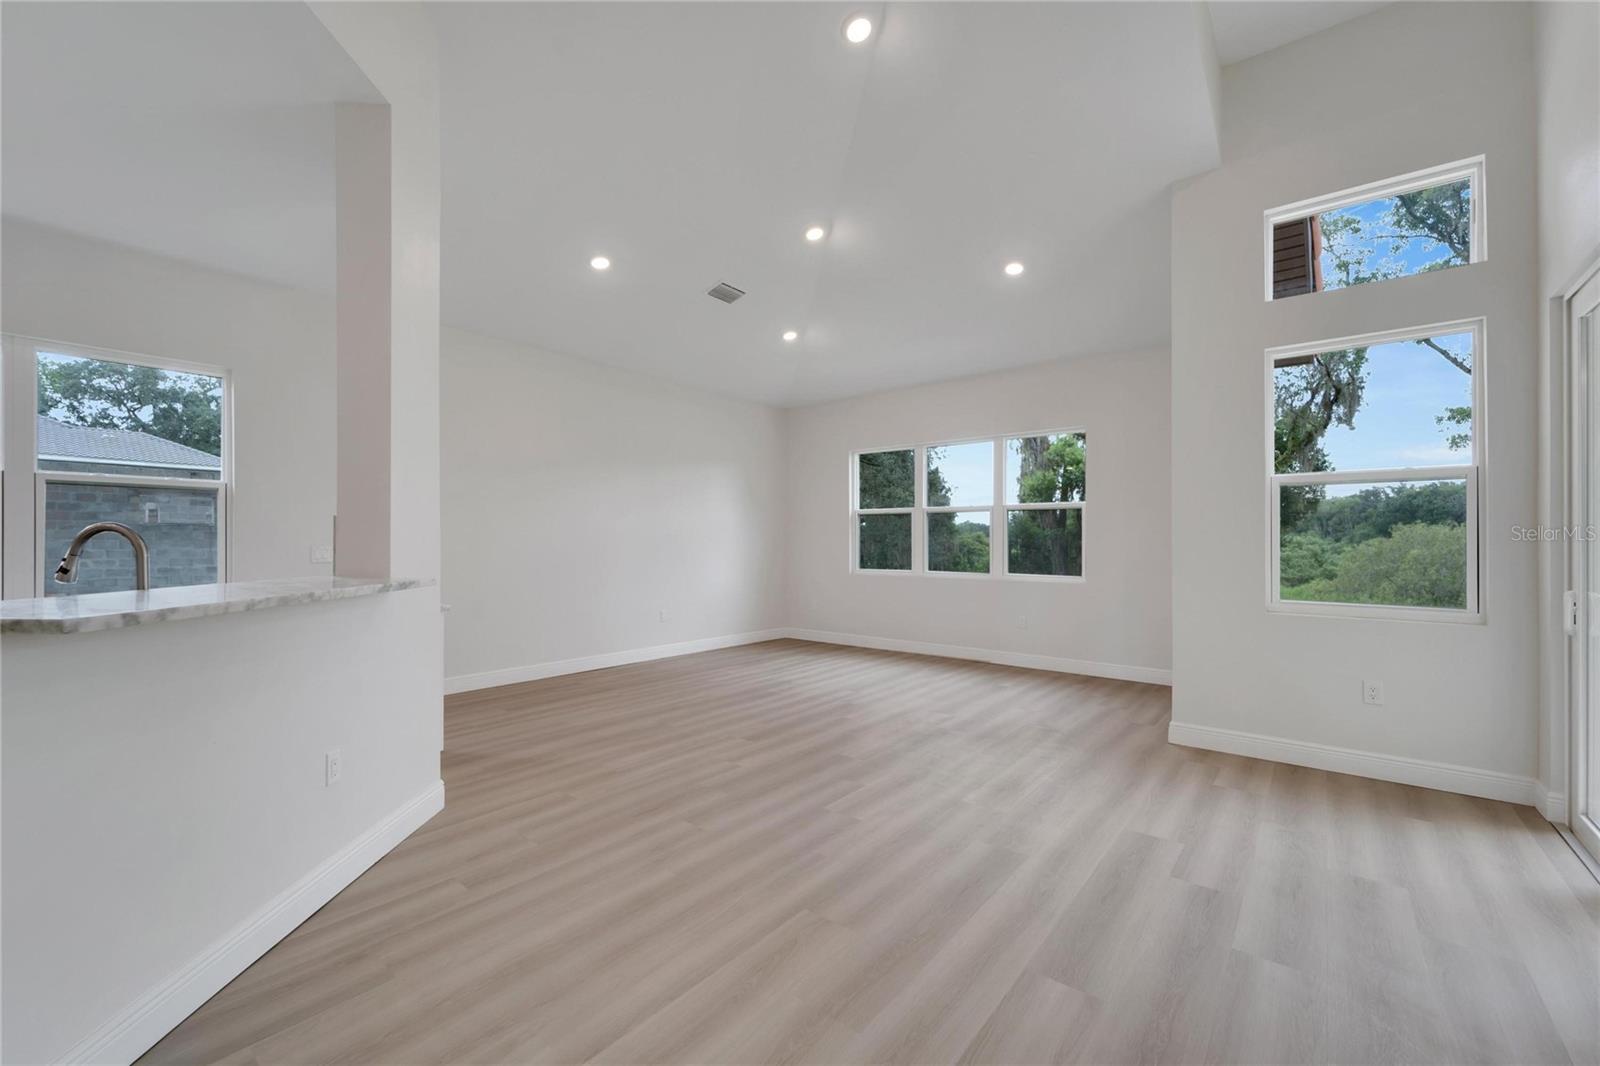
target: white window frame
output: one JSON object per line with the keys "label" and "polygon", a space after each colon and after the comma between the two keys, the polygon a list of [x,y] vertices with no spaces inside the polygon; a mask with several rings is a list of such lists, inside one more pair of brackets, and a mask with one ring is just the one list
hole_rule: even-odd
{"label": "white window frame", "polygon": [[[1086,442],[1089,432],[1082,425],[1064,428],[1007,433],[997,438],[996,477],[998,516],[998,548],[1004,560],[1001,576],[1012,581],[1062,583],[1082,583],[1086,581],[1089,568],[1086,505],[1086,499],[1077,501],[1053,501],[1038,503],[1005,503],[1006,476],[1005,471],[1005,443],[1012,439],[1082,435]],[[1027,510],[1078,510],[1082,536],[1080,549],[1081,575],[1031,574],[1014,574],[1009,571],[1009,512]],[[1084,480],[1087,485],[1087,467]]]}
{"label": "white window frame", "polygon": [[[0,521],[3,525],[4,563],[0,570],[0,593],[9,598],[44,596],[46,561],[42,554],[45,542],[45,484],[54,482],[214,492],[216,501],[218,583],[227,582],[232,538],[230,505],[233,488],[233,385],[231,372],[225,368],[67,342],[8,334],[3,336],[4,432],[0,447],[5,472],[0,487]],[[38,356],[41,352],[110,361],[220,379],[222,384],[220,469],[217,479],[126,475],[38,469],[36,408]]]}
{"label": "white window frame", "polygon": [[[1003,484],[1003,444],[995,438],[978,437],[955,440],[945,440],[918,446],[918,479],[919,501],[923,503],[920,516],[916,521],[920,524],[924,571],[931,577],[975,580],[1005,576],[1003,564],[1004,534],[997,529],[996,521],[1000,494],[996,491]],[[987,443],[991,445],[991,504],[987,506],[959,505],[932,506],[926,503],[927,487],[928,449]],[[957,514],[961,513],[988,513],[990,526],[989,549],[990,556],[988,572],[965,572],[932,569],[927,549],[929,520],[933,514]],[[915,561],[917,542],[914,537],[913,548]],[[998,473],[993,469],[998,463]]]}
{"label": "white window frame", "polygon": [[[1031,437],[1050,437],[1081,434],[1087,438],[1088,430],[1081,426],[1040,431],[1016,431],[997,435],[943,439],[923,444],[862,447],[849,453],[849,509],[848,568],[851,573],[867,575],[921,576],[970,580],[991,579],[1069,584],[1085,583],[1088,570],[1087,535],[1080,548],[1083,575],[1019,574],[1009,573],[1008,512],[1027,510],[1076,510],[1080,512],[1080,529],[1086,529],[1085,500],[1032,503],[1005,503],[1005,447],[1007,440]],[[976,443],[992,443],[993,465],[992,503],[988,507],[968,505],[928,506],[927,501],[927,450]],[[990,524],[990,567],[987,573],[930,570],[928,563],[927,542],[928,516],[941,513],[976,513],[989,512]],[[914,504],[909,508],[859,508],[859,459],[865,454],[911,450],[914,455]],[[901,570],[862,568],[859,561],[860,518],[867,515],[909,514],[911,518],[911,568]]]}
{"label": "white window frame", "polygon": [[1275,302],[1273,287],[1273,234],[1275,226],[1378,199],[1396,196],[1465,179],[1469,181],[1470,199],[1470,265],[1487,260],[1486,189],[1485,155],[1456,161],[1270,209],[1263,215],[1264,298],[1269,303]]}
{"label": "white window frame", "polygon": [[[1480,473],[1485,444],[1486,319],[1476,318],[1335,338],[1265,350],[1265,459],[1268,525],[1267,579],[1267,609],[1278,613],[1478,624],[1486,621],[1482,591],[1484,573]],[[1458,333],[1469,333],[1473,336],[1471,463],[1461,464],[1389,468],[1371,468],[1282,474],[1275,472],[1275,364],[1279,359]],[[1465,609],[1286,600],[1281,597],[1280,574],[1281,486],[1328,484],[1369,484],[1447,480],[1463,480],[1466,488],[1467,574],[1467,605]]]}
{"label": "white window frame", "polygon": [[[920,532],[918,519],[924,497],[925,457],[922,448],[910,445],[889,445],[891,446],[861,448],[850,453],[848,482],[850,526],[849,547],[849,569],[855,574],[909,576],[918,573],[921,554],[919,543]],[[913,451],[913,506],[890,508],[859,508],[859,462],[862,455],[901,451]],[[908,515],[911,527],[911,564],[909,569],[864,568],[860,566],[860,518],[873,515]]]}

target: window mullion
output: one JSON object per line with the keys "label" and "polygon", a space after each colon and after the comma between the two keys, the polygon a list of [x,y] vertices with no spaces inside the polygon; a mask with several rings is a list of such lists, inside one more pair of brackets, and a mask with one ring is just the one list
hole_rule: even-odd
{"label": "window mullion", "polygon": [[1005,438],[1001,437],[993,440],[993,482],[990,513],[991,532],[990,537],[991,552],[990,567],[990,576],[1003,576],[1007,570],[1007,537],[1004,505],[1005,495],[1004,475],[1005,467]]}
{"label": "window mullion", "polygon": [[926,528],[927,484],[927,447],[919,444],[914,451],[914,505],[912,521],[912,573],[927,573],[927,532]]}

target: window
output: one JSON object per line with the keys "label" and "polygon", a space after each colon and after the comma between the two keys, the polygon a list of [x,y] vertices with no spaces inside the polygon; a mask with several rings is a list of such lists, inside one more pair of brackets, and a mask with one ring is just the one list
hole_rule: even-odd
{"label": "window", "polygon": [[990,574],[991,567],[990,527],[994,493],[994,441],[933,446],[926,449],[927,551],[929,572]]}
{"label": "window", "polygon": [[912,525],[916,491],[915,454],[913,449],[862,453],[857,458],[857,502],[858,544],[857,565],[864,570],[910,571],[912,567]]}
{"label": "window", "polygon": [[852,567],[859,572],[888,571],[942,575],[1073,579],[1082,577],[1086,434],[1077,430],[857,453],[853,458]]}
{"label": "window", "polygon": [[54,582],[53,570],[75,534],[93,521],[117,521],[133,528],[147,541],[152,588],[211,583],[224,579],[228,381],[223,372],[20,338],[7,338],[8,452],[27,454],[36,475],[6,484],[6,514],[33,514],[33,521],[16,523],[28,550],[14,552],[19,542],[8,539],[6,586],[8,596],[80,594],[131,589],[134,583],[132,551],[123,539],[104,534],[91,540],[83,551],[75,583]]}
{"label": "window", "polygon": [[1082,510],[1086,494],[1085,473],[1086,436],[1083,432],[1013,438],[1006,440],[1006,516],[1009,574],[1082,576]]}
{"label": "window", "polygon": [[1483,160],[1479,157],[1266,212],[1267,300],[1349,287],[1478,262],[1485,258],[1483,212]]}
{"label": "window", "polygon": [[1270,475],[1272,603],[1276,608],[1475,619],[1479,612],[1477,474],[1481,433],[1483,323],[1478,321],[1357,337],[1269,352],[1272,404]]}

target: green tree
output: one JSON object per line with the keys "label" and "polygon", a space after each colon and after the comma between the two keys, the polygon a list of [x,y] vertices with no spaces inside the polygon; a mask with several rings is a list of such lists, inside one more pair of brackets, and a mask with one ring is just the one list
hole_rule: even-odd
{"label": "green tree", "polygon": [[[1363,217],[1364,205],[1327,212],[1317,216],[1322,248],[1324,288],[1346,287],[1396,277],[1409,272],[1441,270],[1470,262],[1470,182],[1464,180],[1399,195],[1387,201],[1387,208],[1372,218]],[[1412,248],[1438,257],[1419,268],[1409,267],[1397,256]]]}
{"label": "green tree", "polygon": [[[1358,207],[1329,212],[1316,217],[1322,241],[1324,288],[1343,287],[1400,276],[1411,271],[1397,256],[1412,246],[1419,246],[1424,253],[1437,252],[1443,255],[1419,268],[1425,272],[1470,263],[1471,217],[1470,182],[1464,180],[1395,196],[1375,219],[1364,219]],[[1436,419],[1451,450],[1463,450],[1471,445],[1471,408],[1451,407]],[[1428,337],[1413,342],[1429,348],[1466,375],[1472,374],[1472,355],[1453,352]]]}
{"label": "green tree", "polygon": [[[858,458],[858,480],[859,506],[864,509],[913,507],[915,500],[915,456],[911,449],[860,454]],[[911,565],[911,517],[907,515],[861,515],[859,519],[859,565],[864,569],[909,569]]]}
{"label": "green tree", "polygon": [[1345,550],[1331,585],[1338,601],[1348,602],[1465,609],[1466,605],[1465,565],[1466,561],[1466,534],[1464,525],[1453,523],[1430,524],[1421,522],[1393,527],[1388,536],[1366,540]]}
{"label": "green tree", "polygon": [[1340,543],[1315,533],[1294,533],[1283,536],[1280,551],[1280,578],[1283,586],[1291,588],[1302,586],[1314,581],[1330,580],[1337,575],[1342,548]]}
{"label": "green tree", "polygon": [[37,412],[75,425],[137,431],[179,443],[213,455],[221,454],[221,388],[218,379],[105,360],[41,356],[38,365]]}
{"label": "green tree", "polygon": [[864,453],[859,456],[858,484],[861,509],[914,507],[915,475],[914,451],[908,449],[895,451]]}
{"label": "green tree", "polygon": [[928,565],[930,570],[937,571],[973,573],[988,573],[990,569],[990,540],[988,524],[959,513],[943,512],[928,515]]}
{"label": "green tree", "polygon": [[[1022,574],[1082,574],[1081,514],[1075,510],[1031,510],[1007,512],[1009,572]],[[1054,437],[1030,437],[1017,440],[1019,458],[1017,500],[1022,503],[1072,502],[1086,499],[1086,438],[1084,434],[1065,434]]]}

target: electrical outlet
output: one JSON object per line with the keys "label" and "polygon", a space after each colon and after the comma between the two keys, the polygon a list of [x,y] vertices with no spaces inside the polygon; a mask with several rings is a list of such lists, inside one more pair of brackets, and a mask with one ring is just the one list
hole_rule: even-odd
{"label": "electrical outlet", "polygon": [[664,623],[668,621],[668,613],[665,609],[658,611],[658,621]]}
{"label": "electrical outlet", "polygon": [[1018,615],[1016,621],[1016,625],[1019,630],[1026,630],[1028,627],[1028,621],[1026,615]]}
{"label": "electrical outlet", "polygon": [[1384,704],[1384,695],[1382,681],[1362,681],[1362,702],[1367,705],[1380,706]]}
{"label": "electrical outlet", "polygon": [[325,758],[325,787],[331,787],[339,782],[342,772],[342,754],[340,749],[336,748],[327,752]]}
{"label": "electrical outlet", "polygon": [[329,545],[313,545],[310,550],[310,561],[314,564],[330,564],[334,561],[333,554],[333,547]]}

